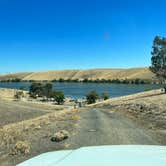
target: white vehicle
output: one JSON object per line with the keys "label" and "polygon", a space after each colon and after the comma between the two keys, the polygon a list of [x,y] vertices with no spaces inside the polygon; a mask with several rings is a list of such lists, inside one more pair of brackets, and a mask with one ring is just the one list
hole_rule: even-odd
{"label": "white vehicle", "polygon": [[116,146],[106,146],[88,147],[82,148],[75,150],[68,150],[53,152],[46,153],[33,158],[18,165],[19,166],[73,166],[166,166],[166,147],[164,146],[159,146],[129,145],[122,145],[118,146],[114,145]]}

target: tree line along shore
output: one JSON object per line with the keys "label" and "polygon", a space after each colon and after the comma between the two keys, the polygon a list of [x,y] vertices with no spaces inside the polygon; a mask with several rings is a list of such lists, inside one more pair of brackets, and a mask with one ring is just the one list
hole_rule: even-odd
{"label": "tree line along shore", "polygon": [[14,82],[12,83],[25,82],[47,82],[58,83],[56,82],[62,83],[66,83],[64,82],[69,83],[108,83],[125,84],[162,84],[164,83],[158,80],[141,79],[138,78],[134,79],[92,79],[94,80],[90,79],[86,79],[88,78],[82,79],[63,79],[63,78],[50,80],[43,80],[39,81],[33,80],[25,80],[18,78],[14,78],[10,79],[0,80],[1,83],[10,83]]}

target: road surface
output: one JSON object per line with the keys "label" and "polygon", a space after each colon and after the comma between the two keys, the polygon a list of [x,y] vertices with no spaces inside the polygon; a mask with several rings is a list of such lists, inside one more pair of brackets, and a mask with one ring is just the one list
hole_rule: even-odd
{"label": "road surface", "polygon": [[130,144],[135,144],[140,145],[138,144],[144,145],[142,144],[149,145],[157,145],[159,144],[156,139],[154,134],[153,134],[148,130],[143,129],[135,124],[133,121],[125,117],[118,112],[114,112],[107,110],[96,109],[92,109],[92,110],[83,111],[81,114],[81,119],[78,124],[76,132],[71,136],[67,142],[69,145],[70,143],[70,148],[77,148],[87,146],[108,145]]}

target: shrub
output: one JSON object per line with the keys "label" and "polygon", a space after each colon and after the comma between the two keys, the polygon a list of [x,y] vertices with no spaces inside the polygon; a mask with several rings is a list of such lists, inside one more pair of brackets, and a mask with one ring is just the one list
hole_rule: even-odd
{"label": "shrub", "polygon": [[26,141],[18,141],[15,145],[13,149],[11,150],[10,154],[13,155],[18,155],[23,154],[21,155],[26,155],[30,153],[30,143]]}
{"label": "shrub", "polygon": [[25,96],[24,95],[23,91],[19,90],[17,91],[16,92],[14,96],[15,99],[20,99]]}
{"label": "shrub", "polygon": [[20,86],[19,90],[25,91],[26,89],[26,87],[24,86]]}
{"label": "shrub", "polygon": [[58,90],[53,90],[51,93],[50,97],[53,98],[54,98],[54,99],[59,105],[64,103],[64,101],[65,97],[63,92]]}
{"label": "shrub", "polygon": [[102,98],[105,100],[109,99],[110,95],[109,97],[109,93],[105,92],[103,93],[102,94]]}
{"label": "shrub", "polygon": [[96,101],[99,97],[99,96],[96,91],[91,91],[90,93],[86,95],[87,103],[90,104],[97,102]]}

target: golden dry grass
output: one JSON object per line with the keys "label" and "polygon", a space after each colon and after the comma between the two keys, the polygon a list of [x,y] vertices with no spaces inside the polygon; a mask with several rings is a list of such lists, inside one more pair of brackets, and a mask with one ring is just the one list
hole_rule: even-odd
{"label": "golden dry grass", "polygon": [[14,89],[0,88],[0,98],[7,99],[13,99],[15,94],[15,90]]}
{"label": "golden dry grass", "polygon": [[26,141],[18,141],[11,150],[9,154],[12,155],[18,155],[22,154],[25,155],[30,154],[30,143]]}
{"label": "golden dry grass", "polygon": [[[0,141],[1,146],[5,146],[9,147],[11,144],[15,144],[18,141],[26,141],[25,134],[30,131],[33,131],[42,129],[42,126],[50,124],[52,121],[59,120],[63,120],[67,114],[68,115],[71,111],[72,110],[64,110],[64,111],[52,113],[49,113],[47,114],[33,119],[27,120],[20,122],[3,126],[0,130],[0,137],[1,143]],[[78,118],[77,116],[76,118]]]}
{"label": "golden dry grass", "polygon": [[71,118],[72,120],[77,121],[81,119],[81,117],[79,115],[75,114],[76,115],[72,115]]}
{"label": "golden dry grass", "polygon": [[22,72],[20,73],[8,74],[4,75],[0,75],[0,80],[5,80],[18,78],[22,79],[32,73],[30,72]]}
{"label": "golden dry grass", "polygon": [[103,101],[93,104],[86,106],[89,107],[104,107],[106,105],[117,105],[125,103],[123,102],[127,103],[125,102],[130,102],[131,100],[135,100],[141,98],[139,99],[144,99],[146,97],[150,97],[151,99],[151,96],[157,96],[163,93],[162,90],[163,89],[156,89],[158,90],[154,90],[143,92],[138,93],[130,95],[119,97],[111,99],[110,99]]}
{"label": "golden dry grass", "polygon": [[13,78],[19,77],[23,79],[24,80],[50,80],[62,78],[65,79],[82,79],[86,78],[91,79],[118,79],[133,79],[137,78],[144,79],[152,79],[154,78],[154,74],[147,68],[133,68],[129,69],[98,69],[80,70],[63,70],[49,71],[41,72],[25,73],[27,74],[20,73],[20,77],[19,74],[19,73],[11,75],[6,75],[0,76],[0,79],[10,78],[8,77],[11,76]]}

